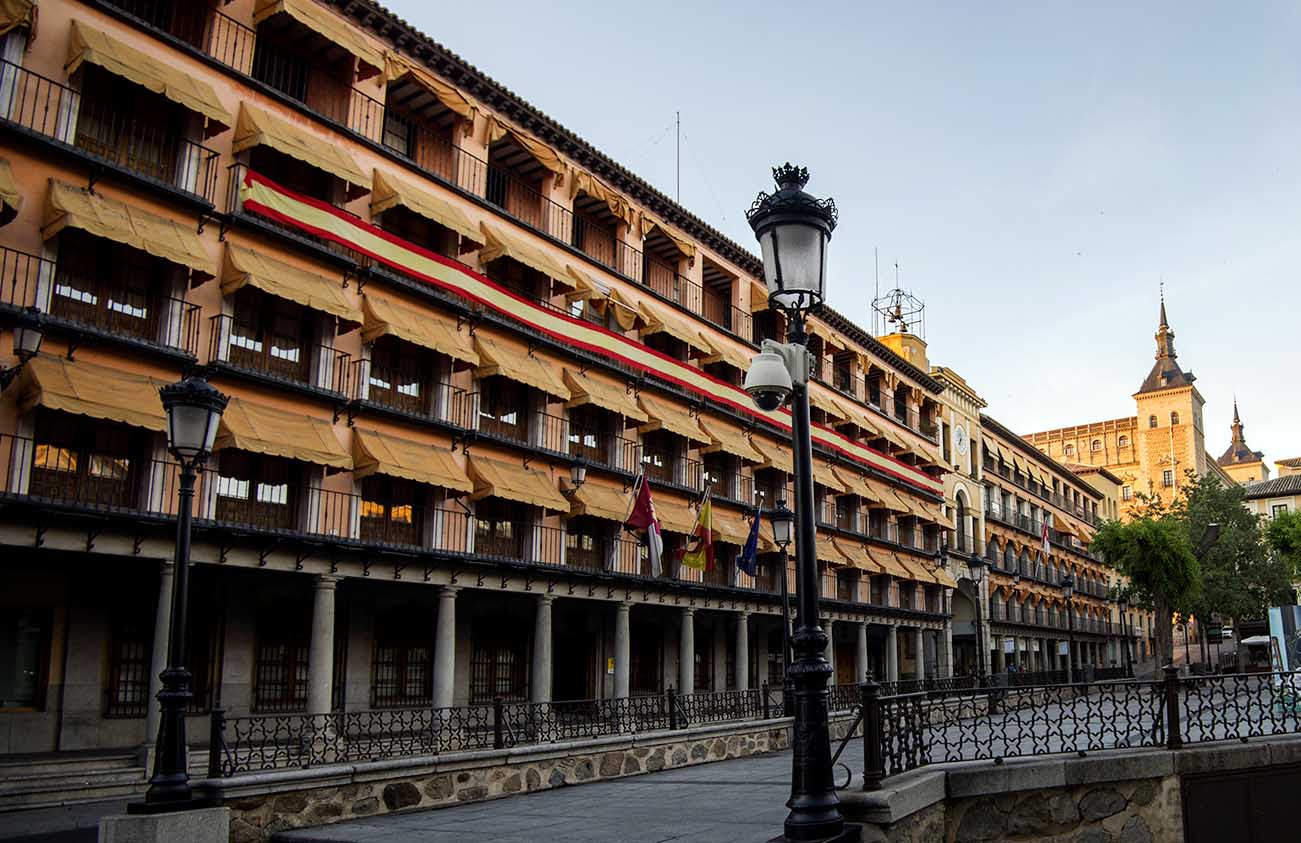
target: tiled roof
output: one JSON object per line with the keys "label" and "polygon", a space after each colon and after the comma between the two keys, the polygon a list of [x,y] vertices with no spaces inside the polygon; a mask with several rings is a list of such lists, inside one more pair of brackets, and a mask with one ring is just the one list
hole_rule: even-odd
{"label": "tiled roof", "polygon": [[1276,460],[1276,464],[1279,465],[1289,467],[1301,467],[1301,457],[1296,457],[1290,458]]}
{"label": "tiled roof", "polygon": [[1249,484],[1245,488],[1245,498],[1250,499],[1257,499],[1275,497],[1297,494],[1301,494],[1301,474],[1294,474]]}
{"label": "tiled roof", "polygon": [[1138,394],[1146,393],[1185,386],[1191,386],[1196,377],[1190,372],[1184,372],[1179,366],[1175,359],[1171,357],[1163,357],[1158,359],[1138,390]]}
{"label": "tiled roof", "polygon": [[1217,461],[1220,466],[1229,466],[1238,464],[1260,462],[1263,458],[1263,451],[1253,451],[1240,441],[1231,444],[1224,454],[1219,457]]}

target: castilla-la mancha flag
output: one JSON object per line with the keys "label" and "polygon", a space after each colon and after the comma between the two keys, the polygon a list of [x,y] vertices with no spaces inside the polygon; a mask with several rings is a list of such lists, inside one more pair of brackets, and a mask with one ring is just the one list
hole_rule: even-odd
{"label": "castilla-la mancha flag", "polygon": [[663,544],[660,524],[654,508],[650,488],[643,475],[638,475],[635,482],[634,498],[631,510],[624,523],[626,529],[644,534],[648,550],[651,572],[652,577],[661,577]]}
{"label": "castilla-la mancha flag", "polygon": [[706,491],[693,531],[681,553],[680,564],[695,569],[712,571],[714,567],[714,552],[712,534],[712,518],[711,491]]}

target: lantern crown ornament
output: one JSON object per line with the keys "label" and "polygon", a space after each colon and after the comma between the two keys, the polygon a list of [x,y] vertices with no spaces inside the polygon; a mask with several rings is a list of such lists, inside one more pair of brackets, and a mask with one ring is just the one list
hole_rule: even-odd
{"label": "lantern crown ornament", "polygon": [[817,198],[804,191],[809,175],[807,168],[788,163],[771,170],[778,189],[772,193],[760,192],[747,212],[747,218],[761,247],[765,279],[771,301],[787,310],[807,311],[820,303],[824,297],[826,269],[826,246],[837,223],[838,213],[834,200]]}

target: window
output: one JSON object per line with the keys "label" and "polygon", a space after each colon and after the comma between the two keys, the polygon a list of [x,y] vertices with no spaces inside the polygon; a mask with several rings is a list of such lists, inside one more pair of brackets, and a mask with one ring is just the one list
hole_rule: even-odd
{"label": "window", "polygon": [[481,432],[518,442],[526,442],[528,430],[527,411],[529,404],[529,388],[501,376],[493,376],[479,381],[479,414],[478,427]]}
{"label": "window", "polygon": [[362,479],[359,527],[362,540],[368,542],[414,546],[421,544],[421,527],[423,508],[420,504],[421,489],[412,482],[380,475],[373,475]]}
{"label": "window", "polygon": [[372,706],[377,707],[412,706],[428,705],[432,698],[432,628],[426,613],[414,608],[380,613],[375,636],[375,655],[372,667]]}
{"label": "window", "polygon": [[1126,485],[1121,487],[1121,496],[1122,500],[1127,501],[1131,500],[1133,495],[1131,486]]}
{"label": "window", "polygon": [[704,631],[698,628],[694,643],[694,689],[696,693],[712,691],[714,687],[714,654],[713,637],[709,634],[699,634]]}
{"label": "window", "polygon": [[528,524],[522,513],[522,505],[496,498],[488,498],[477,502],[475,513],[475,554],[501,557],[518,560],[525,558],[524,551],[525,534]]}
{"label": "window", "polygon": [[224,450],[219,453],[216,483],[216,520],[270,529],[288,530],[294,527],[296,495],[290,493],[297,487],[297,468],[290,460],[237,451]]}
{"label": "window", "polygon": [[527,689],[528,652],[530,633],[521,621],[497,617],[490,622],[486,619],[475,624],[472,634],[473,638],[470,690],[470,705],[490,704],[498,696],[511,703],[525,700]]}
{"label": "window", "polygon": [[245,368],[278,376],[302,383],[309,383],[313,313],[301,305],[268,295],[248,286],[236,292],[228,344],[228,355],[231,363]]}
{"label": "window", "polygon": [[1173,470],[1168,469],[1162,471],[1162,485],[1165,487],[1172,487],[1174,484],[1174,474]]}
{"label": "window", "polygon": [[567,520],[565,536],[567,565],[591,571],[602,571],[606,569],[609,561],[610,541],[607,535],[606,522],[587,516],[580,516]]}
{"label": "window", "polygon": [[1155,414],[1149,416],[1148,424],[1149,422],[1149,428],[1155,429],[1158,426],[1157,417]]}
{"label": "window", "polygon": [[1180,419],[1178,411],[1172,411],[1170,414],[1170,421],[1172,426],[1176,426],[1180,423]]}
{"label": "window", "polygon": [[428,352],[413,345],[388,337],[382,337],[374,343],[369,367],[366,398],[376,403],[415,414],[426,415],[430,409],[429,399],[432,391],[426,373],[434,366]]}
{"label": "window", "polygon": [[1090,450],[1093,452],[1098,452],[1102,450],[1102,443],[1100,439],[1093,439],[1090,445]]}
{"label": "window", "polygon": [[43,709],[51,623],[51,614],[48,609],[27,607],[7,607],[0,614],[0,709],[17,708]]}
{"label": "window", "polygon": [[1074,455],[1074,445],[1069,443],[1064,445],[1063,450],[1064,455],[1069,456]]}
{"label": "window", "polygon": [[137,605],[126,611],[119,612],[112,622],[110,633],[108,672],[105,691],[105,716],[112,718],[128,718],[145,716],[149,700],[149,680],[153,631],[148,620],[150,613],[145,607]]}
{"label": "window", "polygon": [[134,457],[140,450],[140,433],[134,429],[106,423],[93,422],[83,417],[41,410],[36,417],[36,434],[29,490],[30,496],[107,507],[134,505],[140,461]]}
{"label": "window", "polygon": [[1120,435],[1118,439],[1117,444],[1118,448],[1122,449],[1129,447],[1130,443],[1129,437],[1124,435]]}
{"label": "window", "polygon": [[77,230],[65,230],[59,241],[59,256],[49,307],[50,314],[110,332],[153,341],[160,337],[162,324],[161,311],[170,269],[166,263],[141,251],[87,235]]}
{"label": "window", "polygon": [[256,628],[257,643],[255,653],[252,711],[260,713],[303,711],[307,704],[310,610],[279,605],[274,609],[266,609],[259,616]]}
{"label": "window", "polygon": [[1277,518],[1282,515],[1286,515],[1288,511],[1288,507],[1286,503],[1282,504],[1276,504],[1271,507],[1271,518]]}

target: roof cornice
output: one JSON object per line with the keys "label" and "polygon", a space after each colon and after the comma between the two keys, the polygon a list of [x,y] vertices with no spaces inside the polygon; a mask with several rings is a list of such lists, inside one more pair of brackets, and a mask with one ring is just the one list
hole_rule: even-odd
{"label": "roof cornice", "polygon": [[982,428],[988,428],[998,435],[1010,445],[1056,472],[1060,478],[1072,483],[1076,488],[1100,500],[1104,498],[1104,494],[1089,484],[1064,465],[1045,454],[1021,437],[988,415],[981,413],[980,418]]}
{"label": "roof cornice", "polygon": [[884,344],[830,306],[824,304],[815,312],[816,316],[851,339],[860,344],[887,363],[915,380],[930,392],[937,394],[943,393],[944,385],[930,375],[906,360]]}

